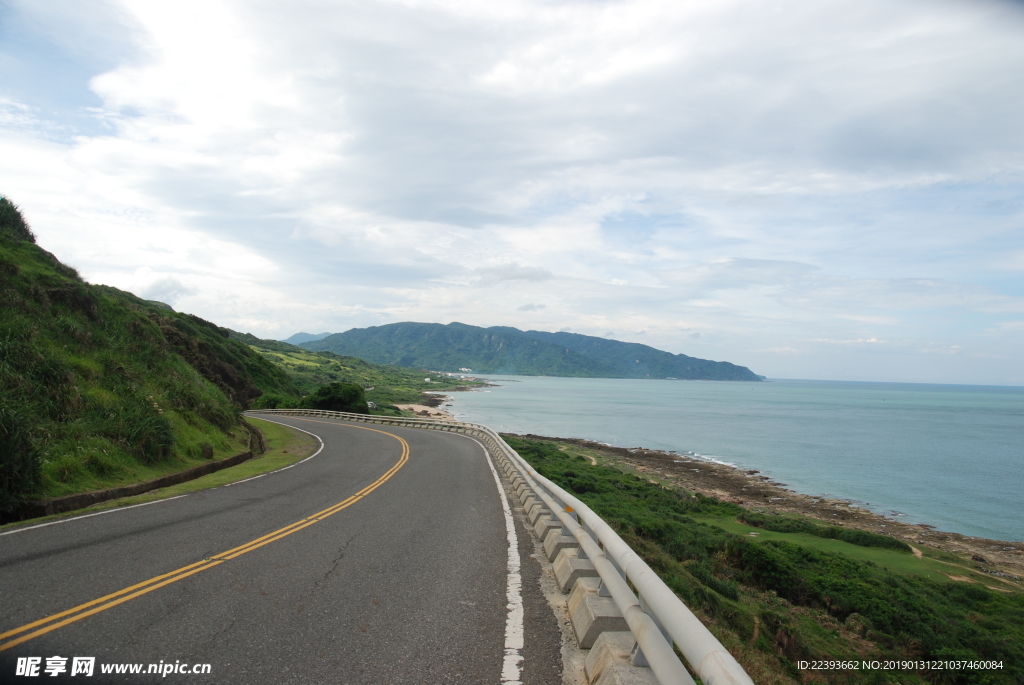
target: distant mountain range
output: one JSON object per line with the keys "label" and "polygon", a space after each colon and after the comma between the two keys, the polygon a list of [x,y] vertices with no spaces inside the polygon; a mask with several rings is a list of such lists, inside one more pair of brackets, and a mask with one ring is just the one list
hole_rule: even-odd
{"label": "distant mountain range", "polygon": [[763,379],[745,367],[726,362],[711,361],[663,351],[645,345],[565,332],[522,331],[511,327],[495,327],[485,328],[458,323],[442,324],[404,322],[337,333],[318,340],[299,343],[305,349],[330,351],[340,355],[352,356],[376,363],[454,372],[469,368],[472,372],[581,377],[680,379],[761,381]]}
{"label": "distant mountain range", "polygon": [[326,332],[318,334],[311,334],[303,332],[299,332],[282,341],[294,345],[299,345],[303,343],[321,340],[331,335],[331,333]]}

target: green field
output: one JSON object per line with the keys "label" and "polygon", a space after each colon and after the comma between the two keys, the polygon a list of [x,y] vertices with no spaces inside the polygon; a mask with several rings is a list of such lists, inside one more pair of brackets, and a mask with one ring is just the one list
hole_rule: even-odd
{"label": "green field", "polygon": [[917,575],[939,582],[947,582],[950,575],[963,576],[997,591],[1020,592],[1015,584],[1003,581],[996,577],[978,572],[964,565],[936,558],[936,551],[924,548],[921,559],[912,554],[873,547],[858,546],[841,541],[797,533],[784,533],[766,530],[744,524],[729,516],[711,517],[693,516],[694,521],[718,527],[732,534],[749,537],[756,533],[758,541],[776,540],[789,542],[828,552],[840,553],[860,561],[869,562],[896,572]]}

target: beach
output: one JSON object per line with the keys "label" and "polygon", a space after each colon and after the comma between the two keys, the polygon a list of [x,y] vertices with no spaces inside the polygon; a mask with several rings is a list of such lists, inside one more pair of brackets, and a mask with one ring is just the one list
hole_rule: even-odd
{"label": "beach", "polygon": [[454,417],[448,412],[437,407],[418,404],[396,404],[394,406],[403,411],[412,412],[415,417],[420,418],[442,419],[449,420],[454,420]]}

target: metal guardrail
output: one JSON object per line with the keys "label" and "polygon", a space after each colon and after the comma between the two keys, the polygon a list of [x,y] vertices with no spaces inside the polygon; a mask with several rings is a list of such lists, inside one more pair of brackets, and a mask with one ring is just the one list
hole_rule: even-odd
{"label": "metal guardrail", "polygon": [[602,581],[601,594],[610,595],[625,619],[635,639],[631,660],[636,665],[648,665],[662,685],[679,683],[690,685],[694,682],[674,651],[673,643],[705,685],[753,685],[753,681],[733,657],[663,581],[603,520],[581,501],[538,473],[494,431],[484,425],[451,420],[390,417],[318,410],[290,409],[249,410],[254,413],[334,418],[363,423],[429,429],[460,433],[479,438],[493,454],[510,465],[560,522],[565,532],[577,539],[583,554],[592,562]]}

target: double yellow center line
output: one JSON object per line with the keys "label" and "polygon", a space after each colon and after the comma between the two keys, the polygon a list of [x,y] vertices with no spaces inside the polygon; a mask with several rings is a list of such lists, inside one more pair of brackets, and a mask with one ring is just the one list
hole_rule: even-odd
{"label": "double yellow center line", "polygon": [[[0,634],[0,652],[65,626],[129,601],[140,596],[231,560],[312,525],[356,503],[387,481],[409,460],[410,447],[404,439],[391,433],[361,426],[350,426],[393,437],[402,444],[402,452],[398,461],[378,479],[350,497],[317,513],[242,545],[213,556],[85,603],[73,608],[24,625]],[[313,421],[320,423],[334,423],[322,421]]]}

